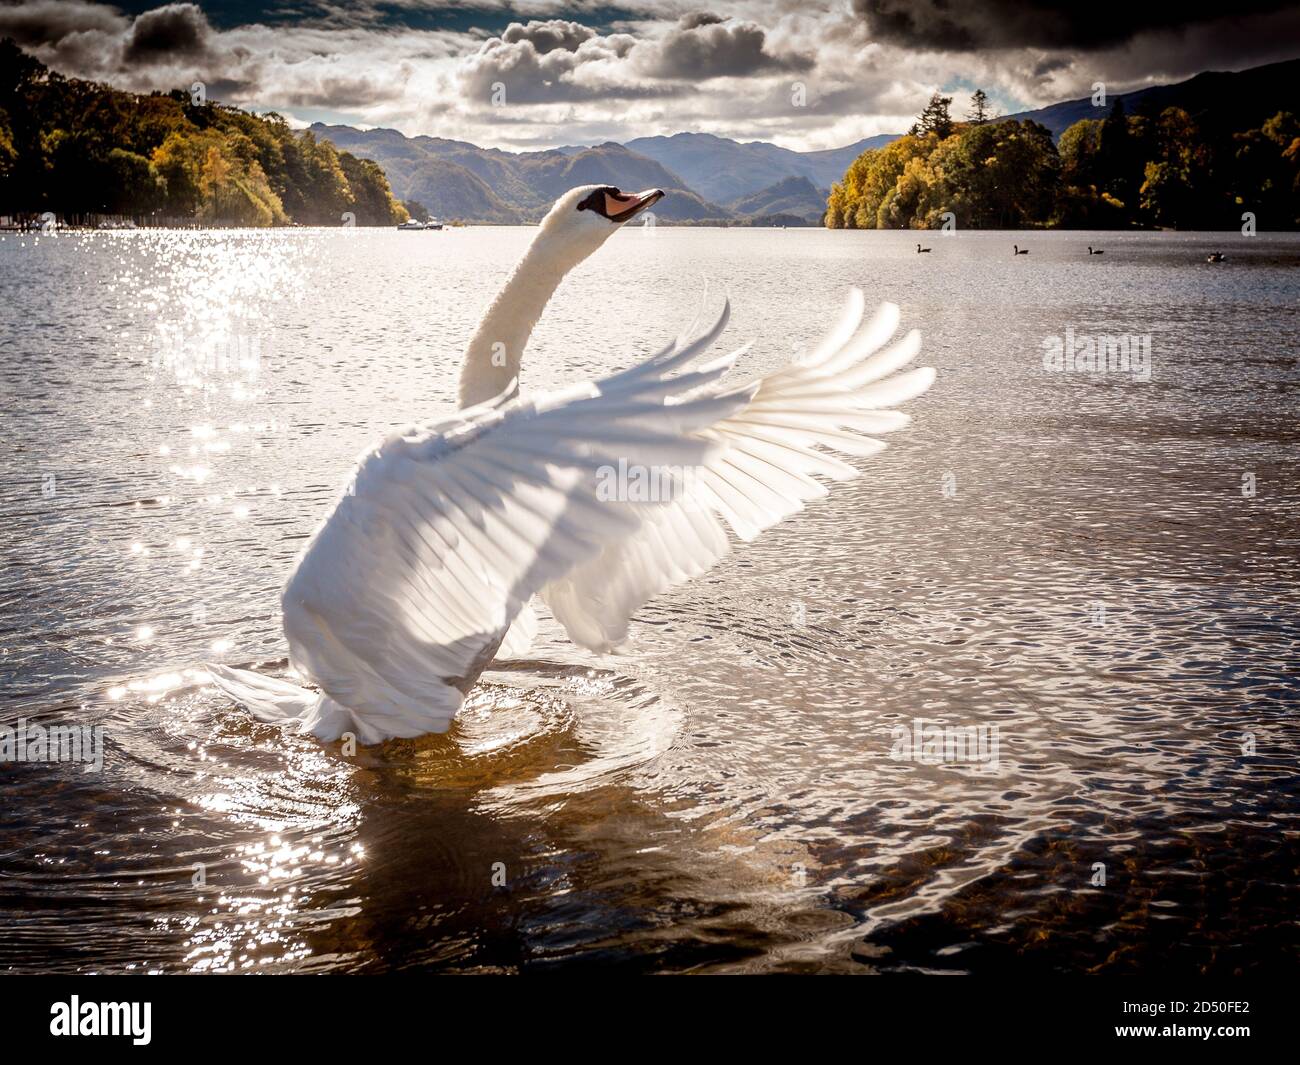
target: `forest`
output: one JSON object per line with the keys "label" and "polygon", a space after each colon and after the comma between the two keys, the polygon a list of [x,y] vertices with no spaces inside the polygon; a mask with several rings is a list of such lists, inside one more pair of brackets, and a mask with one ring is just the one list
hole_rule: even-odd
{"label": "forest", "polygon": [[1200,122],[1180,107],[1168,107],[1156,114],[1127,114],[1118,98],[1104,118],[1079,120],[1064,131],[1056,144],[1049,130],[1036,122],[990,119],[985,95],[977,90],[967,120],[957,121],[950,114],[951,98],[936,94],[906,136],[858,156],[829,196],[825,225],[834,229],[938,229],[946,223],[964,228],[1155,228],[1217,230],[1240,228],[1248,211],[1260,229],[1291,230],[1300,227],[1300,124],[1291,112],[1280,111],[1257,128],[1232,131],[1218,122]]}
{"label": "forest", "polygon": [[188,224],[240,226],[309,225],[390,225],[406,220],[407,211],[393,199],[384,171],[374,162],[357,158],[306,131],[295,132],[279,114],[256,115],[203,100],[202,87],[143,96],[57,74],[7,40],[0,41],[0,214],[28,218],[49,210],[71,223],[98,216],[120,216],[142,224]]}

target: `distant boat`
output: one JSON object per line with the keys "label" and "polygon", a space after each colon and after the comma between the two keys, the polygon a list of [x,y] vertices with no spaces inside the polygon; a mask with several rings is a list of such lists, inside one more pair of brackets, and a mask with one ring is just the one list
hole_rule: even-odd
{"label": "distant boat", "polygon": [[414,219],[408,219],[407,221],[397,225],[396,228],[399,231],[422,231],[426,228],[424,224]]}
{"label": "distant boat", "polygon": [[1225,258],[1222,252],[1214,252],[1207,256],[1206,261],[1210,263],[1219,263],[1224,261]]}
{"label": "distant boat", "polygon": [[442,230],[445,225],[441,222],[432,219],[426,223],[424,228],[428,230]]}

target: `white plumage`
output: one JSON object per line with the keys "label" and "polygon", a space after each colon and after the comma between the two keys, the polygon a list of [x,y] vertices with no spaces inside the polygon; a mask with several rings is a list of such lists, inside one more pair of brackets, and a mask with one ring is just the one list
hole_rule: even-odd
{"label": "white plumage", "polygon": [[[574,642],[598,652],[609,650],[626,639],[629,619],[649,598],[708,569],[730,549],[725,526],[746,541],[828,491],[821,479],[845,480],[858,471],[830,452],[865,458],[885,446],[873,436],[903,427],[908,417],[888,408],[924,392],[935,376],[930,368],[897,373],[921,347],[917,332],[882,350],[898,323],[898,308],[887,304],[862,328],[863,296],[853,289],[844,315],[815,351],[752,384],[736,387],[722,381],[739,352],[702,364],[698,361],[726,327],[728,307],[701,337],[673,344],[631,369],[555,393],[519,399],[509,381],[500,396],[441,421],[394,433],[363,457],[343,497],[311,539],[283,590],[282,607],[291,663],[319,692],[229,667],[209,666],[219,686],[263,720],[295,721],[300,730],[331,741],[350,731],[364,744],[446,730],[478,675],[502,649],[515,656],[525,651],[537,624],[528,601],[538,593]],[[601,478],[620,468],[681,470],[669,499],[645,503],[607,497]]]}

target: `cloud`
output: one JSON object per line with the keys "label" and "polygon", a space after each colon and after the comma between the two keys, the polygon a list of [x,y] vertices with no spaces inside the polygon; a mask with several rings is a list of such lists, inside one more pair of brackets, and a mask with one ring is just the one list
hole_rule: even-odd
{"label": "cloud", "polygon": [[708,80],[723,77],[743,77],[757,74],[808,71],[815,62],[811,56],[792,51],[779,53],[769,49],[766,30],[754,22],[728,19],[704,13],[687,14],[661,38],[638,47],[635,59],[638,69],[652,77]]}
{"label": "cloud", "polygon": [[639,42],[629,34],[600,35],[581,24],[552,20],[548,22],[511,23],[500,37],[492,37],[461,63],[456,80],[467,100],[478,103],[503,102],[507,105],[568,102],[602,99],[628,99],[662,94],[666,90],[631,79],[624,61]]}
{"label": "cloud", "polygon": [[[1142,5],[1100,0],[1049,6],[1042,0],[764,0],[735,0],[724,15],[697,9],[698,0],[448,0],[318,0],[264,9],[204,0],[164,3],[136,14],[89,0],[0,0],[0,31],[55,70],[137,91],[165,90],[205,82],[210,99],[259,110],[276,109],[292,118],[389,127],[503,147],[542,147],[692,130],[811,149],[839,146],[872,134],[905,130],[934,90],[965,99],[976,84],[988,91],[1003,114],[1088,95],[1094,82],[1104,80],[1110,93],[1186,78],[1203,69],[1236,69],[1295,56],[1300,35],[1300,8],[1243,0],[1221,19],[1210,4],[1192,0],[1177,25],[1163,26]],[[494,106],[496,85],[505,85],[505,106]],[[791,82],[802,85],[795,105]]]}
{"label": "cloud", "polygon": [[726,21],[725,17],[710,13],[702,12],[683,15],[679,21],[679,27],[684,30],[690,30],[703,26],[720,24]]}
{"label": "cloud", "polygon": [[126,38],[123,51],[123,61],[134,64],[151,62],[156,59],[195,56],[206,52],[212,28],[200,7],[190,3],[175,3],[140,14],[135,20]]}
{"label": "cloud", "polygon": [[88,33],[115,34],[129,24],[127,19],[114,9],[101,4],[61,0],[31,0],[22,4],[0,6],[0,37],[11,37],[21,45],[40,45],[56,43],[72,35]]}
{"label": "cloud", "polygon": [[1221,0],[1185,0],[1175,8],[1120,0],[892,0],[853,0],[854,9],[865,19],[874,39],[916,48],[961,52],[987,48],[1028,47],[1087,51],[1124,43],[1145,31],[1180,27],[1243,16],[1276,12],[1294,6],[1286,0],[1237,0],[1228,12]]}
{"label": "cloud", "polygon": [[584,42],[596,36],[596,31],[580,23],[558,19],[542,21],[533,20],[525,24],[511,23],[501,35],[501,40],[506,44],[514,44],[525,41],[530,42],[537,53],[542,56],[558,48],[573,52]]}

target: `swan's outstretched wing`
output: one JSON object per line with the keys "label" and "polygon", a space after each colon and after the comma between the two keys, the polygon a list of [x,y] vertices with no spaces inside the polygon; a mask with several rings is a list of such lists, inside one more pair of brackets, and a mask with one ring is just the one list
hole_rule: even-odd
{"label": "swan's outstretched wing", "polygon": [[[754,388],[721,389],[718,384],[733,356],[669,379],[666,373],[690,361],[717,338],[728,318],[725,307],[713,329],[685,349],[669,348],[631,370],[543,398],[484,404],[440,423],[396,433],[363,457],[349,489],[306,547],[281,597],[292,665],[320,686],[333,716],[340,706],[350,713],[365,740],[446,730],[467,691],[532,595],[637,529],[636,514],[598,498],[599,470],[625,464],[687,466],[704,463],[718,443],[705,435],[709,427],[747,406]],[[335,736],[350,723],[331,718],[327,731]]]}
{"label": "swan's outstretched wing", "polygon": [[722,520],[743,540],[749,540],[828,491],[814,476],[843,481],[859,472],[824,449],[866,458],[886,446],[871,436],[899,429],[909,422],[906,414],[887,409],[925,392],[935,377],[930,367],[897,374],[921,349],[917,331],[881,351],[898,326],[899,308],[888,303],[863,327],[863,294],[854,289],[841,320],[814,351],[762,379],[750,402],[703,433],[718,449],[667,503],[625,503],[637,530],[543,589],[542,597],[575,643],[602,652],[623,643],[631,615],[653,596],[712,567],[730,548]]}
{"label": "swan's outstretched wing", "polygon": [[513,659],[522,658],[532,647],[538,628],[538,617],[532,605],[523,605],[509,628],[496,655],[497,659]]}

